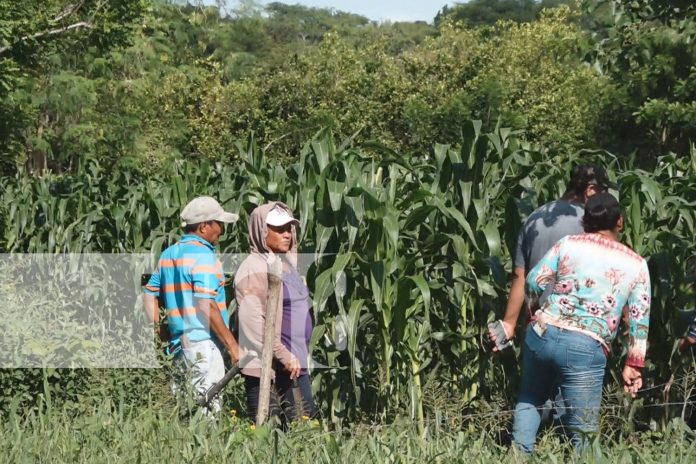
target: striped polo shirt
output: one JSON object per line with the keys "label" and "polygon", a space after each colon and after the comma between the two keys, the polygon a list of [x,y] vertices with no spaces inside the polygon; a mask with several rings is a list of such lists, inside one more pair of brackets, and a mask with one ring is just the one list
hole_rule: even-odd
{"label": "striped polo shirt", "polygon": [[180,241],[169,247],[161,254],[158,265],[145,288],[145,292],[158,297],[166,312],[171,337],[169,349],[173,353],[179,350],[182,334],[190,341],[201,341],[213,338],[207,318],[197,312],[195,303],[197,299],[205,299],[214,300],[221,313],[225,326],[229,324],[226,304],[222,263],[216,256],[214,246],[203,238],[193,234],[187,234],[182,237]]}

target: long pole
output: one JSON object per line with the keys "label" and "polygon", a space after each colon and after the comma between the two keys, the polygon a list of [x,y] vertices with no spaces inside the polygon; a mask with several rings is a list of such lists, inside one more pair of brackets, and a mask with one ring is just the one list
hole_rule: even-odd
{"label": "long pole", "polygon": [[273,353],[273,347],[275,336],[276,319],[278,306],[280,302],[282,283],[281,272],[282,274],[282,260],[272,253],[267,263],[268,292],[267,297],[264,330],[264,336],[261,363],[261,372],[259,398],[256,420],[256,425],[260,426],[267,420],[269,412]]}

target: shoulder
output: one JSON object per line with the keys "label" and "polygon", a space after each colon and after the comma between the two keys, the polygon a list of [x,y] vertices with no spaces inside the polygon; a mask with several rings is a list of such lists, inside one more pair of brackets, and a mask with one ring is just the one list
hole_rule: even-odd
{"label": "shoulder", "polygon": [[581,221],[584,211],[583,205],[567,201],[568,200],[559,199],[547,203],[540,206],[531,213],[525,222],[525,227],[531,226],[537,221],[542,220],[550,226],[552,226],[555,219],[564,218]]}
{"label": "shoulder", "polygon": [[266,277],[267,267],[266,262],[262,257],[256,254],[249,254],[240,265],[235,273],[234,282],[238,283],[243,280],[252,277],[262,277],[265,281]]}
{"label": "shoulder", "polygon": [[581,246],[595,247],[599,247],[605,250],[606,252],[619,254],[638,263],[636,264],[646,265],[646,260],[632,249],[628,246],[620,242],[607,239],[598,234],[589,233],[585,234],[580,234],[566,237],[569,241],[577,244]]}
{"label": "shoulder", "polygon": [[160,260],[162,258],[168,258],[172,256],[179,250],[181,245],[180,242],[176,242],[163,250],[160,256]]}
{"label": "shoulder", "polygon": [[208,264],[212,265],[216,264],[218,260],[215,251],[197,242],[191,241],[187,242],[180,243],[180,255],[193,259],[200,264]]}

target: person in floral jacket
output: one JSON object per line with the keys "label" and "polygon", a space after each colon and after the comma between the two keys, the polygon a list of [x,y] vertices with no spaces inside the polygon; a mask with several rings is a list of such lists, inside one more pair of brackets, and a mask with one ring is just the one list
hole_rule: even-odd
{"label": "person in floral jacket", "polygon": [[623,221],[618,201],[610,193],[599,193],[588,200],[583,218],[584,234],[567,236],[556,243],[529,273],[526,280],[528,297],[538,300],[539,308],[527,331],[523,350],[522,385],[515,411],[513,435],[517,448],[524,453],[532,453],[540,420],[539,409],[552,393],[549,386],[558,384],[566,406],[561,423],[577,449],[585,448],[592,433],[597,433],[606,361],[622,317],[628,322],[628,354],[622,374],[625,391],[634,396],[642,386],[641,369],[644,365],[648,333],[651,295],[649,274],[646,260],[618,241]]}

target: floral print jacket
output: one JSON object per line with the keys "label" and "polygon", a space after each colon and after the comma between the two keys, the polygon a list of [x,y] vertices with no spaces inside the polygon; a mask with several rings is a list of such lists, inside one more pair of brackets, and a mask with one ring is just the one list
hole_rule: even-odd
{"label": "floral print jacket", "polygon": [[[628,247],[601,234],[587,233],[587,234],[568,236],[560,240],[529,273],[526,280],[528,297],[533,301],[543,295],[548,296],[537,313],[537,319],[552,325],[581,332],[600,341],[608,353],[611,342],[614,338],[622,315],[628,325],[629,347],[627,364],[636,367],[643,367],[646,353],[651,298],[650,289],[650,279],[646,261]],[[553,285],[552,289],[544,291],[549,285]]]}

